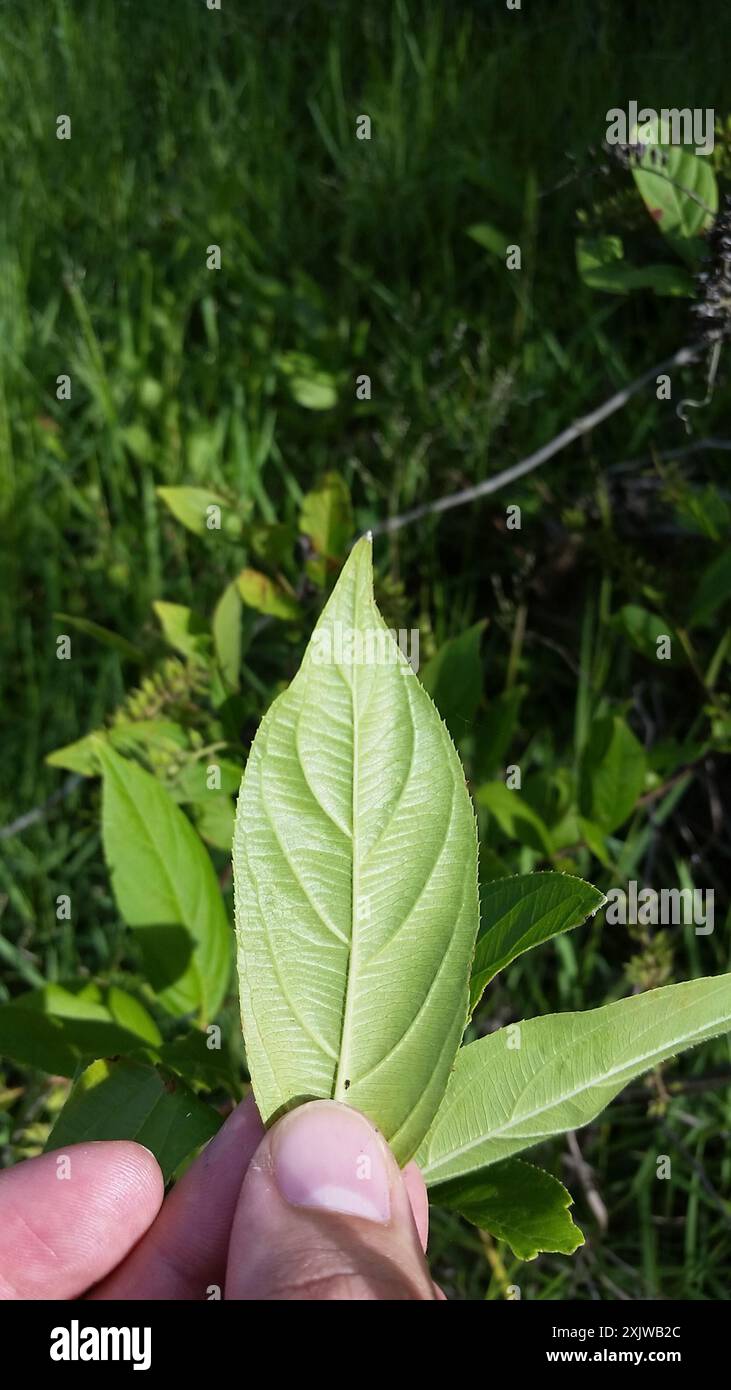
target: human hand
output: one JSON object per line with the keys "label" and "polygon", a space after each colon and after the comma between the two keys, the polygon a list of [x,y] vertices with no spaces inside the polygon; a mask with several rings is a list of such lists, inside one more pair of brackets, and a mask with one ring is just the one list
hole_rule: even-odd
{"label": "human hand", "polygon": [[414,1163],[401,1172],[383,1139],[360,1113],[332,1101],[316,1101],[290,1112],[265,1134],[251,1097],[246,1097],[163,1202],[163,1178],[154,1156],[140,1145],[122,1140],[75,1145],[63,1151],[70,1162],[69,1177],[60,1179],[55,1151],[22,1163],[0,1175],[0,1299],[107,1299],[198,1300],[219,1297],[236,1300],[415,1300],[440,1298],[424,1260],[428,1219],[426,1190]]}

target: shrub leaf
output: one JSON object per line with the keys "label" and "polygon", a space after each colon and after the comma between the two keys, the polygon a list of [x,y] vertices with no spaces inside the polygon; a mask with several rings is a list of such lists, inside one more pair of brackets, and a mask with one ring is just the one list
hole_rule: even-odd
{"label": "shrub leaf", "polygon": [[478,920],[476,827],[460,763],[444,724],[387,629],[373,599],[370,540],[364,538],[354,548],[314,632],[298,674],[268,712],[255,738],[239,794],[234,850],[238,960],[243,1025],[255,1097],[266,1123],[301,1099],[330,1097],[352,1103],[378,1124],[402,1163],[410,1157],[428,1128],[442,1098],[467,1017],[469,974]]}
{"label": "shrub leaf", "polygon": [[679,1052],[731,1029],[731,974],[664,987],[583,1013],[567,1013],[534,1019],[499,1030],[464,1047],[460,1052],[441,1108],[416,1157],[428,1184],[446,1182],[503,1160],[551,1137],[590,1122],[629,1082]]}

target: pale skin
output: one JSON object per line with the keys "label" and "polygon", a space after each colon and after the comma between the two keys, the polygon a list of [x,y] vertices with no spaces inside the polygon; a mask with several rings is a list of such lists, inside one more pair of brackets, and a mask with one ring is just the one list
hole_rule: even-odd
{"label": "pale skin", "polygon": [[412,1162],[401,1172],[382,1138],[364,1116],[335,1102],[313,1102],[285,1116],[265,1134],[251,1096],[235,1111],[165,1199],[162,1174],[153,1155],[139,1144],[122,1140],[82,1144],[20,1163],[0,1175],[0,1299],[104,1299],[199,1300],[217,1297],[250,1300],[434,1300],[444,1297],[432,1282],[424,1256],[428,1225],[427,1194],[418,1168]]}

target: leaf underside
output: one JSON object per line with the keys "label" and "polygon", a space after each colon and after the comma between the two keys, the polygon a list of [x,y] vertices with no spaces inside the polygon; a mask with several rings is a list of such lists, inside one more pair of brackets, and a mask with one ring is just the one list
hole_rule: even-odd
{"label": "leaf underside", "polygon": [[531,1020],[500,1030],[462,1048],[458,1056],[443,1104],[416,1157],[428,1185],[446,1182],[502,1161],[550,1137],[580,1127],[593,1119],[630,1081],[683,1050],[731,1029],[731,974],[664,987],[583,1013],[566,1013]]}
{"label": "leaf underside", "polygon": [[302,1099],[333,1098],[351,1103],[377,1123],[402,1163],[412,1155],[429,1126],[443,1096],[467,1017],[469,973],[478,921],[476,826],[461,766],[445,727],[386,627],[373,601],[370,540],[358,542],[318,623],[297,676],[264,718],[251,750],[238,801],[234,854],[238,962],[243,1026],[254,1092],[265,1123]]}

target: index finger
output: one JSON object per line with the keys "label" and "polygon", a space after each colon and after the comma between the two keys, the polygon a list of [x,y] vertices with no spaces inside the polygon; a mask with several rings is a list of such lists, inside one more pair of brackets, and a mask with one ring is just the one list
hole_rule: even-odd
{"label": "index finger", "polygon": [[155,1219],[165,1191],[161,1171],[150,1151],[130,1141],[102,1141],[77,1145],[27,1160],[0,1175],[0,1299],[17,1300],[73,1299],[106,1274],[127,1254]]}

